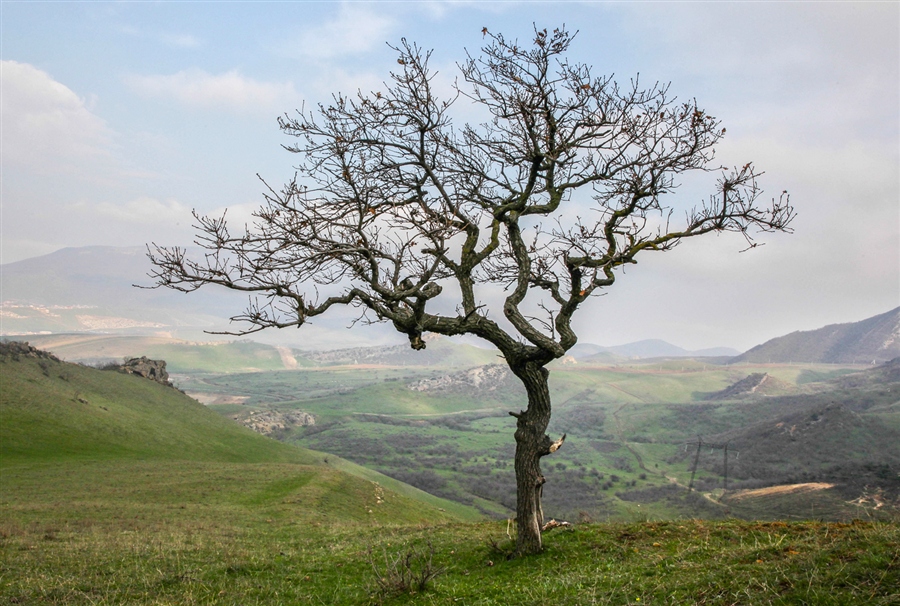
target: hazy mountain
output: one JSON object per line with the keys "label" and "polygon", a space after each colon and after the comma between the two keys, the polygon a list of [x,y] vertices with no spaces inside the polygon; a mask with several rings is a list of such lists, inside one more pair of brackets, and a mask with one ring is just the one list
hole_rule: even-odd
{"label": "hazy mountain", "polygon": [[900,356],[900,307],[891,311],[858,322],[831,325],[812,331],[799,331],[773,339],[755,347],[735,358],[733,362],[750,362],[765,363],[769,362],[838,363],[881,363]]}
{"label": "hazy mountain", "polygon": [[243,298],[227,292],[199,291],[189,295],[167,289],[137,289],[134,284],[149,285],[153,282],[147,276],[151,266],[142,247],[121,247],[91,246],[78,248],[65,248],[50,254],[3,265],[0,280],[3,296],[3,329],[5,333],[48,331],[54,332],[105,329],[150,328],[195,326],[204,328],[223,324],[223,320],[240,307]]}
{"label": "hazy mountain", "polygon": [[[135,288],[135,284],[149,286],[153,282],[147,275],[152,268],[143,247],[88,246],[62,249],[53,253],[3,265],[0,274],[2,335],[23,335],[41,333],[94,332],[139,334],[158,333],[190,340],[205,339],[201,331],[237,330],[227,319],[246,308],[247,295],[218,288],[204,288],[188,294],[166,289]],[[398,341],[392,327],[378,325],[366,327],[365,331],[345,329],[356,317],[333,314],[327,319],[317,318],[303,329],[302,335],[295,330],[269,331],[254,334],[254,340],[299,348],[327,350],[361,345],[367,347]],[[614,363],[619,358],[733,356],[740,352],[726,348],[690,351],[659,340],[647,340],[613,347],[585,344],[577,344],[570,354],[579,359],[601,355],[592,361]],[[333,363],[368,363],[375,357],[392,359],[381,363],[398,363],[394,358],[409,356],[408,346],[397,346],[394,351],[346,350]],[[416,365],[430,365],[448,352],[434,352],[407,361]],[[486,354],[491,360],[478,360],[478,364],[492,363],[494,354]]]}
{"label": "hazy mountain", "polygon": [[[126,334],[159,334],[192,340],[209,340],[203,331],[235,331],[239,326],[229,323],[228,318],[241,312],[247,305],[248,295],[219,288],[203,288],[189,294],[167,289],[135,288],[135,284],[148,287],[153,282],[147,275],[152,268],[143,247],[90,246],[62,249],[53,253],[0,266],[0,291],[3,299],[0,311],[0,334],[19,335],[46,333],[95,332]],[[303,328],[302,335],[295,330],[273,330],[255,334],[254,339],[263,342],[314,349],[346,347],[356,344],[372,345],[388,341],[387,334],[394,338],[394,330],[376,326],[350,331],[345,328],[356,318],[335,314],[328,319],[318,319]]]}
{"label": "hazy mountain", "polygon": [[[622,345],[607,347],[588,343],[575,345],[569,353],[577,359],[597,358],[601,354],[610,354],[627,358],[686,357],[725,357],[738,355],[739,351],[729,348],[721,347],[698,350],[687,350],[662,340],[654,339],[648,339]],[[604,360],[610,359],[610,355],[600,356]]]}

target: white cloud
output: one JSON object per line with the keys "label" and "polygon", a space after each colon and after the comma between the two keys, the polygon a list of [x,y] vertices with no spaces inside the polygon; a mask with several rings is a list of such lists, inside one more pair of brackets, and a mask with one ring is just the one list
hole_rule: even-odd
{"label": "white cloud", "polygon": [[160,37],[165,44],[175,47],[182,48],[196,48],[202,45],[201,40],[190,34],[162,34]]}
{"label": "white cloud", "polygon": [[290,99],[295,99],[299,96],[290,82],[261,82],[242,75],[236,69],[216,76],[202,70],[194,68],[169,75],[127,76],[126,82],[132,89],[144,95],[174,99],[186,105],[199,108],[223,108],[233,110],[250,110],[280,106]]}
{"label": "white cloud", "polygon": [[107,156],[112,145],[113,133],[106,123],[89,110],[84,100],[66,86],[56,81],[47,73],[29,64],[6,60],[0,62],[0,119],[2,123],[2,163],[44,172],[75,172],[88,161]]}
{"label": "white cloud", "polygon": [[174,199],[162,200],[144,196],[119,204],[104,202],[94,205],[91,212],[124,222],[144,225],[153,223],[170,224],[188,224],[191,220],[191,209]]}
{"label": "white cloud", "polygon": [[339,92],[345,95],[354,96],[360,90],[365,96],[373,92],[384,90],[386,78],[372,72],[352,72],[339,68],[329,70],[326,75],[311,82],[312,86],[311,92],[315,94],[321,99],[330,99],[331,95]]}
{"label": "white cloud", "polygon": [[395,26],[395,21],[383,13],[374,12],[364,5],[344,3],[335,19],[302,32],[282,49],[287,55],[324,59],[364,53],[385,42]]}

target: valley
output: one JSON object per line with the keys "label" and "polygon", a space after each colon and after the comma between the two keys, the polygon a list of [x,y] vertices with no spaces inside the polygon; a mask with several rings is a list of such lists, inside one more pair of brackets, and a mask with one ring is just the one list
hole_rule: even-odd
{"label": "valley", "polygon": [[[548,492],[548,514],[581,507],[572,525],[545,532],[545,554],[512,560],[508,521],[509,505],[503,483],[511,449],[508,411],[520,397],[485,382],[458,381],[471,373],[442,373],[426,367],[318,366],[290,370],[177,375],[200,393],[231,394],[232,403],[203,405],[170,387],[139,377],[63,362],[50,354],[2,345],[0,408],[0,600],[12,604],[442,604],[649,603],[733,603],[736,595],[750,603],[891,604],[898,599],[897,530],[890,492],[862,489],[854,503],[845,502],[835,481],[717,493],[715,456],[698,467],[695,492],[687,492],[692,444],[683,438],[699,427],[710,435],[735,428],[734,419],[759,419],[760,407],[793,406],[762,395],[759,402],[708,402],[697,395],[712,393],[748,370],[699,363],[689,366],[658,361],[607,368],[566,366],[553,390],[559,402],[555,429],[572,435],[544,468],[555,493]],[[763,369],[803,393],[830,393],[802,378],[835,376],[844,388],[860,389],[894,375],[891,366],[859,373],[850,368],[770,366]],[[277,437],[286,442],[334,446],[326,453],[268,439],[229,420],[228,415],[273,410],[312,410],[316,424],[296,427]],[[432,574],[425,590],[387,588],[381,579],[394,579],[390,562],[407,562],[409,574]],[[873,389],[850,406],[887,422],[896,412],[896,392],[890,404]],[[375,471],[380,466],[398,478],[430,488],[429,494]],[[674,404],[659,398],[670,391],[681,394]],[[849,523],[817,521],[845,516]]]}
{"label": "valley", "polygon": [[[170,336],[119,333],[27,335],[37,350],[4,344],[0,362],[0,600],[13,604],[347,604],[424,603],[434,604],[657,603],[747,603],[890,604],[897,602],[898,482],[900,431],[900,367],[897,360],[882,365],[734,362],[727,358],[629,358],[606,351],[563,358],[551,368],[552,436],[568,435],[563,447],[543,462],[545,515],[572,524],[545,532],[545,554],[511,560],[510,521],[514,506],[512,412],[523,406],[523,392],[491,351],[447,339],[432,339],[423,353],[404,346],[362,347],[316,352],[248,341],[181,340]],[[126,357],[143,355],[165,361],[177,389],[115,370]],[[426,592],[384,584],[400,572],[429,575]]]}
{"label": "valley", "polygon": [[[897,377],[881,377],[870,365],[726,363],[722,358],[658,358],[599,362],[591,357],[554,362],[550,376],[554,408],[550,436],[568,435],[564,447],[543,462],[545,478],[544,508],[548,517],[571,520],[617,521],[690,518],[805,519],[811,517],[839,520],[883,514],[854,501],[866,490],[885,490],[891,504],[897,498],[900,481],[889,471],[900,463],[900,418]],[[290,365],[284,349],[246,341],[203,343],[156,338],[48,336],[31,339],[42,346],[87,363],[103,359],[103,354],[142,350],[167,360],[177,386],[212,410],[280,441],[338,456],[494,518],[507,519],[515,509],[515,484],[512,470],[514,421],[508,413],[523,408],[524,391],[493,352],[444,339],[433,339],[421,357],[404,346],[313,352],[289,350]],[[827,490],[801,495],[784,493],[791,508],[770,497],[731,499],[733,491],[814,481],[835,484]],[[725,470],[722,445],[728,443],[731,456]],[[697,450],[698,443],[718,445]]]}

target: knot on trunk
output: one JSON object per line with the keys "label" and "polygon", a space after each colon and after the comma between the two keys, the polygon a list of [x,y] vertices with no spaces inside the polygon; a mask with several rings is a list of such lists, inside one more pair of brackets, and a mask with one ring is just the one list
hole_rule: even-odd
{"label": "knot on trunk", "polygon": [[550,437],[545,434],[540,448],[539,456],[545,456],[554,453],[561,447],[565,440],[567,434],[563,434],[558,440],[552,441]]}
{"label": "knot on trunk", "polygon": [[411,348],[415,350],[422,350],[426,348],[426,343],[422,338],[422,334],[421,330],[414,329],[407,332],[410,343]]}

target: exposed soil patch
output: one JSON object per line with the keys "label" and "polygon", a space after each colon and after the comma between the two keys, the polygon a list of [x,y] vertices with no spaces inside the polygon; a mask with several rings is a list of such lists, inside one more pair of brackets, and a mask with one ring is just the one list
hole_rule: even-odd
{"label": "exposed soil patch", "polygon": [[249,398],[249,396],[237,396],[225,394],[207,393],[198,393],[188,392],[187,395],[205,405],[238,404],[244,404]]}
{"label": "exposed soil patch", "polygon": [[737,501],[746,498],[755,498],[775,495],[796,494],[806,493],[833,488],[834,484],[818,482],[819,483],[805,483],[780,485],[757,489],[743,490],[736,491],[728,495],[729,500]]}

